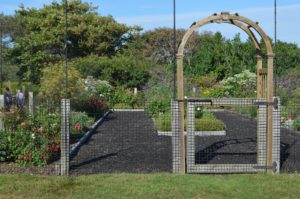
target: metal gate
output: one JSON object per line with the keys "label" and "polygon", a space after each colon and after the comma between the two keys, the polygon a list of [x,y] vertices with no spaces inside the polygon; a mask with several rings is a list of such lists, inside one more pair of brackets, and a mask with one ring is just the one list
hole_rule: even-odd
{"label": "metal gate", "polygon": [[[238,99],[222,98],[218,99],[186,99],[187,113],[185,117],[186,125],[186,173],[249,173],[265,171],[271,167],[274,172],[279,172],[280,162],[280,111],[278,97],[273,104],[268,104],[265,99]],[[178,108],[178,102],[174,100],[173,105],[173,149],[173,171],[178,172],[180,160],[179,153]],[[273,118],[272,159],[273,165],[267,165],[267,106],[273,105]],[[196,119],[199,110],[213,118],[207,120]],[[222,122],[224,123],[224,129],[217,129],[218,125]],[[208,129],[202,128],[206,125]]]}

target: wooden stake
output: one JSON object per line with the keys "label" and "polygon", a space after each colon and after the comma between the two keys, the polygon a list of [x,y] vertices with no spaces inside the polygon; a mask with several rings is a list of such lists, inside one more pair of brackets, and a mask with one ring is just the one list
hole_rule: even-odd
{"label": "wooden stake", "polygon": [[179,148],[180,162],[179,173],[184,174],[185,174],[185,144],[184,125],[184,101],[183,103],[184,97],[183,77],[183,55],[177,55],[177,97],[179,101],[179,116],[178,114],[179,120],[179,126],[178,124],[179,130],[179,134],[180,144]]}

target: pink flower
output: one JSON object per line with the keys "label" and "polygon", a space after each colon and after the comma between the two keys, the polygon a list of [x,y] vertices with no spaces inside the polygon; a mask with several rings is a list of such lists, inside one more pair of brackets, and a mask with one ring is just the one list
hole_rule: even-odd
{"label": "pink flower", "polygon": [[29,124],[25,121],[20,124],[22,126],[27,126]]}
{"label": "pink flower", "polygon": [[81,129],[81,128],[80,124],[76,124],[75,127],[75,128],[79,133]]}
{"label": "pink flower", "polygon": [[44,130],[43,126],[42,128],[41,126],[40,129],[39,127],[37,131],[39,132],[43,132]]}
{"label": "pink flower", "polygon": [[25,157],[21,156],[20,155],[19,160],[24,160],[24,158]]}

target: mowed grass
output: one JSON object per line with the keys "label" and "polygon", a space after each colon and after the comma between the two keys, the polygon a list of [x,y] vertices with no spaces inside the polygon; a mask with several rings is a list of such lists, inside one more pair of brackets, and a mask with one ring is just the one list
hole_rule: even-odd
{"label": "mowed grass", "polygon": [[118,198],[124,198],[153,199],[160,198],[165,199],[170,198],[174,199],[185,198],[214,198],[218,199],[227,198],[233,199],[262,198],[300,198],[300,175],[289,175],[285,174],[277,175],[266,174],[240,175],[186,175],[164,174],[102,174],[100,175],[94,175],[75,177],[57,177],[53,176],[49,177],[42,176],[20,175],[0,175],[0,198],[68,198],[107,198],[111,199]]}

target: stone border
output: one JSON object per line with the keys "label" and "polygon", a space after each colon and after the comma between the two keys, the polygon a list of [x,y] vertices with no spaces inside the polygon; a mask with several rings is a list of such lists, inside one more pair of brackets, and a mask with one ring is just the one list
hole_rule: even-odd
{"label": "stone border", "polygon": [[142,112],[146,110],[143,109],[112,109],[112,111],[117,112],[121,112],[125,111],[130,112]]}
{"label": "stone border", "polygon": [[[222,131],[196,131],[194,132],[194,136],[224,136],[226,135],[226,131],[224,130]],[[169,131],[157,131],[158,135],[161,136],[173,136],[173,132]],[[185,135],[187,134],[186,130],[185,133],[184,131]]]}
{"label": "stone border", "polygon": [[72,148],[70,151],[70,158],[73,158],[77,153],[82,145],[86,143],[99,126],[104,120],[108,115],[108,114],[112,112],[111,110],[108,110],[100,119],[95,122],[92,126],[80,139]]}

